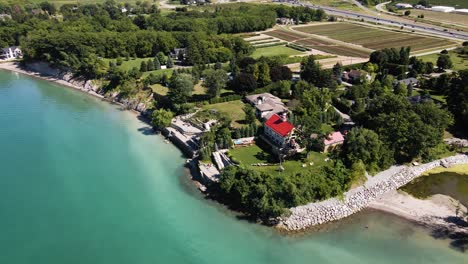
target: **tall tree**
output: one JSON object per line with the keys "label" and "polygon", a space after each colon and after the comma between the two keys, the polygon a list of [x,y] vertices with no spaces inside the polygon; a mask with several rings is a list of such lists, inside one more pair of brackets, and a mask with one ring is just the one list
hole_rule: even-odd
{"label": "tall tree", "polygon": [[151,125],[158,128],[162,128],[166,127],[170,125],[173,117],[173,113],[170,111],[163,109],[154,110],[151,116]]}
{"label": "tall tree", "polygon": [[346,136],[342,149],[341,156],[348,167],[351,167],[352,165],[361,161],[365,164],[367,170],[373,173],[377,172],[390,166],[392,162],[393,153],[389,152],[388,149],[379,138],[378,134],[369,129],[361,128],[353,128]]}
{"label": "tall tree", "polygon": [[449,55],[444,54],[440,54],[437,60],[436,64],[439,69],[443,70],[452,68],[453,64],[451,60]]}
{"label": "tall tree", "polygon": [[452,80],[447,96],[447,104],[448,108],[454,116],[457,127],[467,135],[468,135],[468,70],[461,70]]}
{"label": "tall tree", "polygon": [[168,97],[172,103],[177,104],[181,104],[186,103],[188,99],[192,94],[194,85],[193,84],[193,80],[191,75],[185,74],[177,74],[173,80],[171,80],[170,86],[169,88]]}
{"label": "tall tree", "polygon": [[203,84],[207,91],[207,94],[212,98],[219,97],[222,89],[226,88],[228,79],[226,71],[225,71],[221,69],[216,70],[212,69],[210,69],[205,72],[205,76]]}
{"label": "tall tree", "polygon": [[169,69],[174,67],[174,65],[173,61],[171,57],[168,57],[166,63],[167,68]]}
{"label": "tall tree", "polygon": [[320,66],[315,60],[313,55],[312,55],[302,60],[301,64],[301,68],[300,73],[301,79],[306,81],[315,85],[318,81],[320,77]]}
{"label": "tall tree", "polygon": [[258,75],[257,79],[258,85],[259,87],[263,87],[271,83],[270,74],[270,69],[267,63],[263,62],[258,64]]}
{"label": "tall tree", "polygon": [[255,110],[251,105],[247,104],[246,104],[243,109],[245,114],[245,120],[246,124],[250,124],[255,123],[256,118],[255,114]]}

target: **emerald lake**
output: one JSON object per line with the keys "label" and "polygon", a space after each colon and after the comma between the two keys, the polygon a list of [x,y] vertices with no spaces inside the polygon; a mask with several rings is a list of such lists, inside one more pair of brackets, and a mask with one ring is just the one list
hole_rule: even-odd
{"label": "emerald lake", "polygon": [[75,90],[18,74],[0,70],[0,264],[120,264],[191,263],[195,264],[260,263],[352,263],[426,263],[468,263],[468,253],[463,253],[451,247],[449,239],[435,239],[429,231],[394,216],[373,212],[365,212],[328,226],[325,230],[298,235],[283,235],[273,229],[239,220],[222,206],[203,198],[190,181],[183,166],[185,161],[180,151],[157,135],[152,135],[147,125],[139,121],[134,114]]}

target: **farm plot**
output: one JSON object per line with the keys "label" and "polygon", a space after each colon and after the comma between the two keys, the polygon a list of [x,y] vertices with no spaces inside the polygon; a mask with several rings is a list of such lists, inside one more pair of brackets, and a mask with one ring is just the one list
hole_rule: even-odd
{"label": "farm plot", "polygon": [[264,33],[264,34],[272,36],[298,45],[332,54],[344,56],[359,57],[367,58],[369,56],[370,52],[349,46],[340,45],[326,40],[311,36],[304,36],[300,34],[294,32],[290,32],[281,30],[277,30],[268,32]]}
{"label": "farm plot", "polygon": [[412,51],[416,51],[453,46],[457,44],[452,41],[444,39],[419,35],[412,33],[406,33],[374,28],[358,25],[346,23],[335,23],[331,24],[315,25],[303,27],[297,27],[294,29],[305,33],[325,36],[334,39],[363,46],[370,49],[377,50],[385,48],[399,48],[403,46],[412,46]]}
{"label": "farm plot", "polygon": [[362,57],[366,58],[369,56],[370,52],[365,51],[352,48],[333,44],[329,43],[326,45],[316,40],[317,39],[306,39],[295,42],[295,44],[314,49],[328,53],[343,56],[358,57]]}
{"label": "farm plot", "polygon": [[266,32],[263,34],[267,35],[280,39],[290,42],[297,41],[297,40],[307,38],[299,34],[292,32],[285,31],[281,30],[275,30],[273,31]]}

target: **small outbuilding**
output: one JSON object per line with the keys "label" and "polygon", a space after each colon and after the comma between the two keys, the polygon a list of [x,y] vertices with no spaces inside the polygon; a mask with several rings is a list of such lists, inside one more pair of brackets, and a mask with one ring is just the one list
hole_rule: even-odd
{"label": "small outbuilding", "polygon": [[414,7],[410,4],[404,3],[397,3],[395,6],[396,8],[401,9],[410,9]]}
{"label": "small outbuilding", "polygon": [[343,144],[344,140],[344,138],[343,134],[339,131],[335,131],[327,136],[324,140],[324,152],[327,152],[331,150],[337,146]]}

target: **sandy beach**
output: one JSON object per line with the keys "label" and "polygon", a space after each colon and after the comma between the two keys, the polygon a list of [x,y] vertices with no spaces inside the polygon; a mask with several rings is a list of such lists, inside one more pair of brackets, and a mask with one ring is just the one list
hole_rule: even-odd
{"label": "sandy beach", "polygon": [[466,224],[468,220],[467,214],[468,212],[467,208],[457,200],[445,195],[437,194],[432,196],[427,199],[418,199],[402,191],[393,190],[386,193],[377,199],[370,203],[369,208],[393,214],[432,228],[445,228],[453,232],[462,232],[468,234],[468,227],[462,223]]}
{"label": "sandy beach", "polygon": [[4,62],[0,64],[0,69],[16,72],[41,79],[59,84],[65,86],[79,90],[96,97],[100,98],[104,98],[104,95],[99,94],[92,90],[85,87],[85,83],[76,82],[72,82],[50,75],[22,68],[17,62]]}

